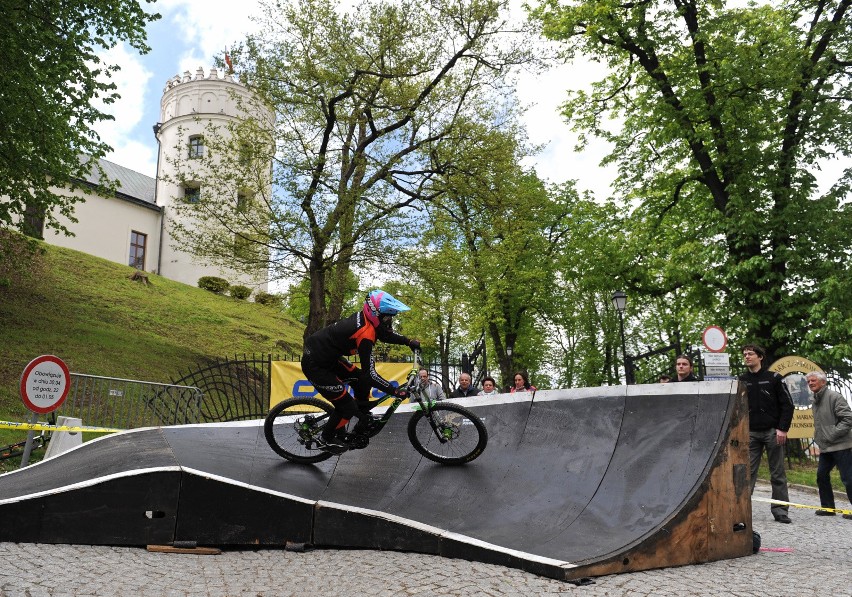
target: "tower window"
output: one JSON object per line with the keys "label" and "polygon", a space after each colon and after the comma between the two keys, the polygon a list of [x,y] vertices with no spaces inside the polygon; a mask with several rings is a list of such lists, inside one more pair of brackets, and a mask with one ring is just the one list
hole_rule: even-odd
{"label": "tower window", "polygon": [[129,257],[129,265],[140,270],[144,270],[147,239],[147,235],[136,231],[131,231]]}
{"label": "tower window", "polygon": [[237,197],[237,203],[236,207],[237,211],[238,212],[242,213],[248,210],[247,209],[249,204],[249,197],[246,193],[238,192]]}
{"label": "tower window", "polygon": [[184,202],[194,204],[199,202],[201,198],[200,193],[200,187],[194,187],[188,186],[183,188],[184,196]]}
{"label": "tower window", "polygon": [[204,154],[204,148],[203,137],[199,135],[189,137],[189,158],[202,158]]}

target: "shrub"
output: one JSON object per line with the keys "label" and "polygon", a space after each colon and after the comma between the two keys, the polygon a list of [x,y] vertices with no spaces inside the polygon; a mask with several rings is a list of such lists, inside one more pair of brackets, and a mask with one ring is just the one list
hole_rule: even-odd
{"label": "shrub", "polygon": [[283,301],[282,297],[279,295],[261,291],[255,294],[254,300],[255,302],[266,306],[275,307],[279,307],[282,305]]}
{"label": "shrub", "polygon": [[243,300],[247,299],[252,293],[252,289],[246,286],[242,285],[234,285],[230,287],[230,296],[236,299]]}
{"label": "shrub", "polygon": [[198,279],[198,287],[218,294],[224,294],[230,286],[229,282],[227,280],[213,276],[204,276]]}

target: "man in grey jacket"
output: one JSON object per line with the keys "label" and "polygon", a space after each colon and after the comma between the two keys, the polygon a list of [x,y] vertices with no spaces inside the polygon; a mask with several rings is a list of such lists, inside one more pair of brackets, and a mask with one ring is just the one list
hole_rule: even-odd
{"label": "man in grey jacket", "polygon": [[421,392],[424,399],[431,401],[437,401],[444,400],[446,396],[440,384],[429,378],[429,373],[427,369],[420,369],[418,374],[419,376]]}
{"label": "man in grey jacket", "polygon": [[[817,473],[817,482],[822,507],[835,509],[835,501],[830,479],[830,471],[837,466],[849,500],[852,505],[852,412],[845,398],[839,393],[827,387],[827,377],[821,372],[811,372],[806,375],[806,380],[812,393],[813,411],[815,434],[814,438],[820,450]],[[836,514],[828,510],[816,510],[816,516],[833,516]],[[852,514],[844,514],[843,518],[852,520]]]}

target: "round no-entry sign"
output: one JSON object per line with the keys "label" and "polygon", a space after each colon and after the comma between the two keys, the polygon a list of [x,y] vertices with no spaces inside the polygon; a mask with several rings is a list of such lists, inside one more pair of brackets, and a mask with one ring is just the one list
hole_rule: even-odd
{"label": "round no-entry sign", "polygon": [[29,410],[39,414],[49,413],[57,409],[66,399],[70,386],[70,373],[65,363],[58,357],[51,355],[43,355],[32,360],[25,368],[21,377],[20,390],[23,401]]}
{"label": "round no-entry sign", "polygon": [[712,325],[704,329],[702,336],[702,340],[705,347],[711,352],[721,352],[726,348],[728,339],[723,329],[718,326]]}

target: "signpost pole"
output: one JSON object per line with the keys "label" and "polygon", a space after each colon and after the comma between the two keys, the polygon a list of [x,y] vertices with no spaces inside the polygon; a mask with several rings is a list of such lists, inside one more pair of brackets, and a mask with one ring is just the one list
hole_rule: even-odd
{"label": "signpost pole", "polygon": [[[35,433],[35,430],[29,430],[27,436],[26,442],[21,461],[20,468],[28,466],[30,457],[32,450]],[[32,412],[30,423],[35,424],[38,422],[38,413]]]}

